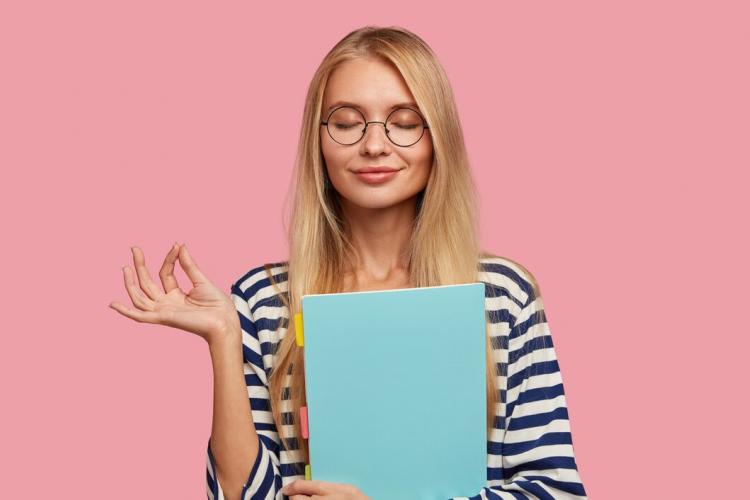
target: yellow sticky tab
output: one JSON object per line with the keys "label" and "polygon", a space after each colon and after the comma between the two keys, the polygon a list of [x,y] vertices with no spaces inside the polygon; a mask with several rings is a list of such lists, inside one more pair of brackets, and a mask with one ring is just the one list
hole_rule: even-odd
{"label": "yellow sticky tab", "polygon": [[310,480],[311,478],[311,469],[309,464],[306,464],[305,469],[305,478],[306,480]]}
{"label": "yellow sticky tab", "polygon": [[304,335],[303,328],[302,313],[296,313],[294,317],[295,321],[296,340],[297,346],[304,346]]}

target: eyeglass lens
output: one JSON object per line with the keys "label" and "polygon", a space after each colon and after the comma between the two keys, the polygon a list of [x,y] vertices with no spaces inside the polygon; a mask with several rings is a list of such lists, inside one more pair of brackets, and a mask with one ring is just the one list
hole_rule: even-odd
{"label": "eyeglass lens", "polygon": [[[420,139],[424,130],[422,116],[414,110],[407,108],[399,108],[390,114],[385,125],[387,134],[391,141],[400,146],[407,146],[415,143]],[[354,108],[344,106],[335,110],[328,120],[328,131],[336,142],[347,145],[355,143],[361,139],[364,134],[365,122],[363,115]]]}

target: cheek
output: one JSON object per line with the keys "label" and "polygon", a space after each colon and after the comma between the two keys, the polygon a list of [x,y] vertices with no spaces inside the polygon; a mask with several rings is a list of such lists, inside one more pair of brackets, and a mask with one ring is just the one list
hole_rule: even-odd
{"label": "cheek", "polygon": [[433,161],[433,150],[431,144],[425,144],[424,146],[414,151],[410,159],[410,163],[415,166],[417,166],[421,169],[429,171]]}
{"label": "cheek", "polygon": [[426,134],[419,142],[411,153],[412,155],[413,162],[422,166],[427,166],[431,165],[433,156],[433,147],[430,135]]}
{"label": "cheek", "polygon": [[341,150],[335,147],[330,144],[330,138],[324,138],[321,145],[321,149],[324,161],[330,171],[330,174],[335,174],[335,171],[339,170],[341,165],[345,165],[344,156]]}

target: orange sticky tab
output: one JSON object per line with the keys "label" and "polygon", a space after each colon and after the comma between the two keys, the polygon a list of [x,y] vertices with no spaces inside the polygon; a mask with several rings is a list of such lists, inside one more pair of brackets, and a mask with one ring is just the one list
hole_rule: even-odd
{"label": "orange sticky tab", "polygon": [[304,335],[303,328],[302,313],[295,313],[294,317],[295,323],[296,338],[296,342],[298,346],[304,346]]}
{"label": "orange sticky tab", "polygon": [[300,421],[302,436],[305,439],[309,439],[308,418],[307,406],[301,406],[300,409]]}

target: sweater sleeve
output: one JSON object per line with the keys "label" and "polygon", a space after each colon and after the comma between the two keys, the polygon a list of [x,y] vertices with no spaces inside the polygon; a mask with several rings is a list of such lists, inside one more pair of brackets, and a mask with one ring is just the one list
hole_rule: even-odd
{"label": "sweater sleeve", "polygon": [[[231,297],[238,311],[242,333],[242,343],[245,377],[252,416],[259,440],[259,451],[246,482],[243,486],[240,496],[241,500],[275,499],[281,497],[282,478],[279,455],[279,436],[272,417],[267,377],[258,331],[252,318],[248,299],[235,282],[231,287]],[[224,500],[224,494],[216,473],[216,463],[212,450],[209,436],[206,458],[206,466],[207,496],[209,500]]]}
{"label": "sweater sleeve", "polygon": [[[498,479],[493,479],[470,500],[491,499],[578,499],[587,498],[576,464],[563,383],[553,343],[540,295],[531,295],[514,322],[509,334],[505,394],[505,413],[500,420],[504,430],[502,442],[487,444],[498,447],[497,453],[501,455],[502,468]],[[468,497],[457,497],[450,500],[464,500]]]}

